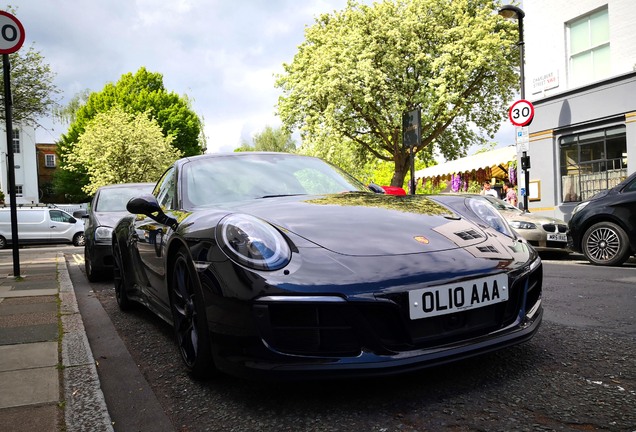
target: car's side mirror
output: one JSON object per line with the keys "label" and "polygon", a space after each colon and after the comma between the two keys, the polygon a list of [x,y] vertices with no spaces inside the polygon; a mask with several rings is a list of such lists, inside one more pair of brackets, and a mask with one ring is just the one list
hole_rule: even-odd
{"label": "car's side mirror", "polygon": [[73,217],[79,219],[88,217],[88,213],[86,210],[82,209],[81,209],[73,212]]}
{"label": "car's side mirror", "polygon": [[380,186],[374,183],[370,183],[368,186],[369,189],[375,193],[381,194],[385,194],[386,193],[384,189]]}
{"label": "car's side mirror", "polygon": [[154,195],[150,194],[145,194],[130,199],[126,207],[128,212],[135,214],[143,214],[160,223],[171,227],[174,229],[178,224],[177,220],[169,216],[164,213]]}

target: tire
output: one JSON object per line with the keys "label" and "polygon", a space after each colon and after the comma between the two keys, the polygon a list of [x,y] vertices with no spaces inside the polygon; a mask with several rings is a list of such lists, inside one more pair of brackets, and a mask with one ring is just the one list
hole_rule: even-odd
{"label": "tire", "polygon": [[85,246],[86,242],[85,236],[84,232],[80,232],[76,234],[75,235],[72,242],[74,246]]}
{"label": "tire", "polygon": [[582,240],[582,249],[583,253],[592,264],[604,266],[620,266],[631,256],[628,236],[620,226],[610,222],[601,222],[595,224],[588,229],[585,233]]}
{"label": "tire", "polygon": [[113,247],[113,280],[116,300],[121,311],[129,311],[134,305],[128,296],[128,292],[130,288],[125,272],[123,270],[121,254],[118,247]]}
{"label": "tire", "polygon": [[169,287],[174,328],[178,347],[183,361],[189,373],[196,379],[202,379],[210,377],[215,370],[212,360],[211,346],[201,286],[193,264],[186,251],[182,249],[177,254],[172,264],[173,268],[172,279]]}
{"label": "tire", "polygon": [[94,270],[93,262],[90,254],[90,250],[87,244],[85,244],[84,252],[84,256],[85,270],[87,279],[91,282],[99,282],[103,276],[101,272]]}
{"label": "tire", "polygon": [[3,249],[7,247],[7,243],[6,239],[2,236],[0,236],[0,249]]}

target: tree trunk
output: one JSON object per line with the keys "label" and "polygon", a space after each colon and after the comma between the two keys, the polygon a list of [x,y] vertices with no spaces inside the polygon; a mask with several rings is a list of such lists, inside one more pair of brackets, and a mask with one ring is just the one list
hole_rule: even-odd
{"label": "tree trunk", "polygon": [[394,161],[395,165],[393,177],[391,181],[391,186],[402,187],[404,186],[405,177],[409,169],[409,161],[410,161],[408,152],[401,151],[394,155]]}

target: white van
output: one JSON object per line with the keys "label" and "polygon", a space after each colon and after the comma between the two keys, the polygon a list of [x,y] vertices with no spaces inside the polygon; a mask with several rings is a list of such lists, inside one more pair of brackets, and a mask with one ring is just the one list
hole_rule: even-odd
{"label": "white van", "polygon": [[[17,208],[18,236],[20,246],[26,244],[71,243],[77,246],[85,245],[84,222],[59,209],[41,206],[23,206]],[[12,241],[11,215],[10,206],[0,206],[0,249],[7,247]]]}

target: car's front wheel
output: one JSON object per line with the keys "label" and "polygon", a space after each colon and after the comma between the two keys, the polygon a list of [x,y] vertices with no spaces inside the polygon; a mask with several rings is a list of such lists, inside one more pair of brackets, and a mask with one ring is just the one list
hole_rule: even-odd
{"label": "car's front wheel", "polygon": [[128,292],[129,286],[126,275],[123,269],[122,263],[121,252],[119,251],[119,247],[113,247],[113,276],[115,295],[120,310],[125,311],[130,310],[133,305],[128,296]]}
{"label": "car's front wheel", "polygon": [[7,247],[7,243],[6,239],[2,236],[0,236],[0,249],[5,249],[3,248]]}
{"label": "car's front wheel", "polygon": [[85,236],[84,232],[80,232],[76,234],[75,235],[72,242],[74,246],[85,246],[86,242],[85,240]]}
{"label": "car's front wheel", "polygon": [[94,267],[92,257],[91,259],[90,249],[87,244],[85,244],[84,253],[84,258],[85,270],[87,278],[90,282],[98,282],[101,278],[101,273],[95,270]]}
{"label": "car's front wheel", "polygon": [[174,326],[178,346],[182,359],[191,375],[197,379],[208,378],[214,371],[212,359],[210,338],[207,323],[207,319],[201,287],[194,266],[185,250],[180,250],[173,261],[173,272],[170,287],[171,306]]}
{"label": "car's front wheel", "polygon": [[600,222],[591,226],[585,233],[582,240],[582,250],[587,259],[593,264],[607,266],[621,266],[630,256],[629,240],[627,235],[621,227],[611,222]]}

